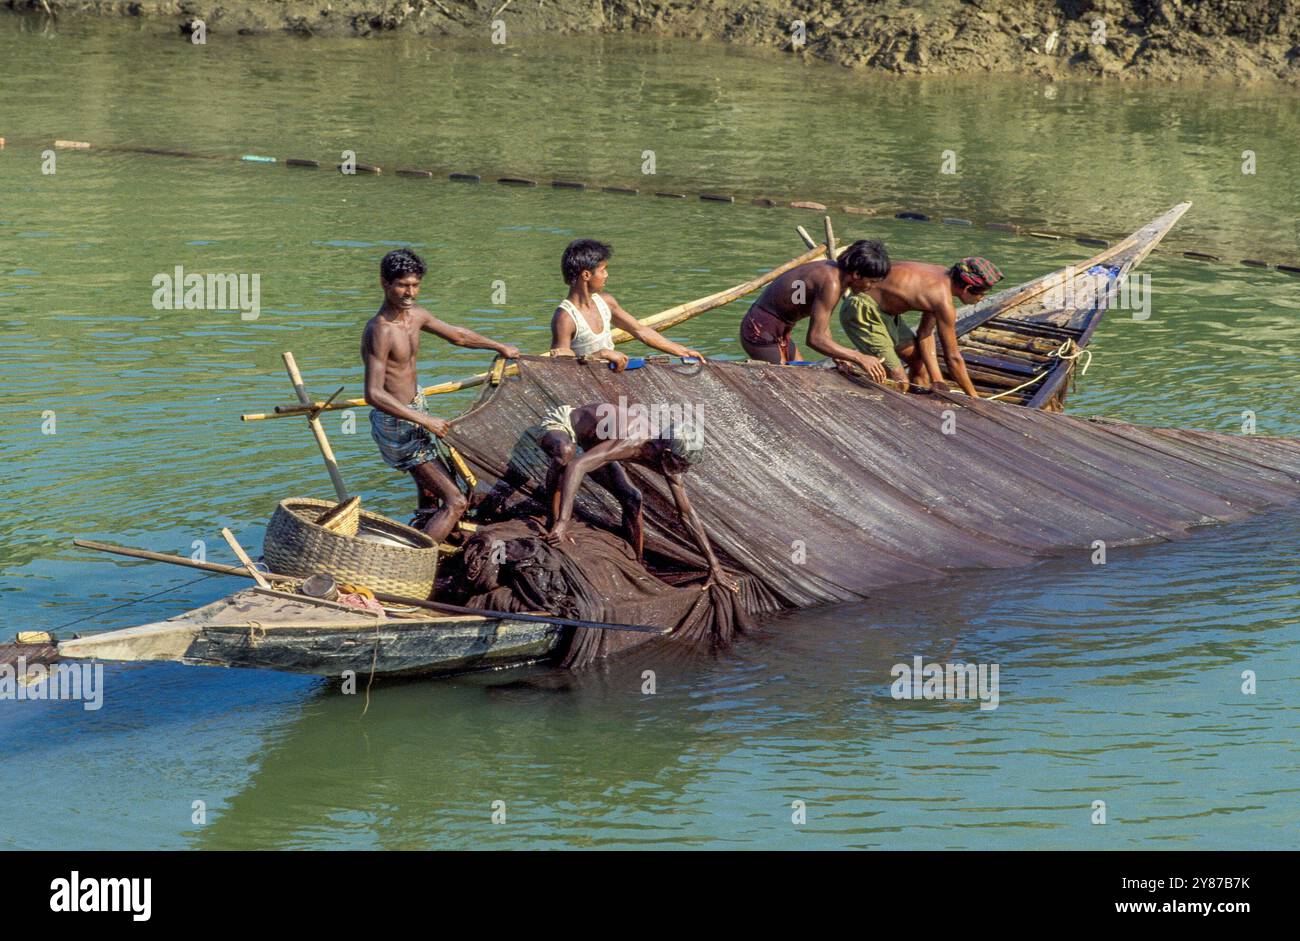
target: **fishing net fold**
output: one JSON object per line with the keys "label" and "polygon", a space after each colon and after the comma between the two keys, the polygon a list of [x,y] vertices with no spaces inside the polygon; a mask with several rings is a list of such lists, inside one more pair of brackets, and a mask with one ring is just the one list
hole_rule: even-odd
{"label": "fishing net fold", "polygon": [[[1154,428],[1110,420],[1092,421],[946,393],[904,395],[832,370],[718,362],[705,366],[652,363],[624,374],[570,360],[523,357],[518,375],[486,389],[477,404],[455,421],[449,439],[472,464],[498,507],[540,514],[547,459],[538,446],[540,418],[553,406],[610,402],[691,406],[703,430],[706,454],[685,476],[685,487],[724,567],[742,577],[742,592],[674,586],[673,581],[703,572],[705,563],[681,524],[663,478],[629,463],[624,467],[644,495],[646,568],[638,565],[617,532],[622,514],[614,498],[589,479],[575,503],[577,546],[560,554],[542,548],[540,528],[494,530],[512,534],[519,554],[509,588],[513,601],[588,619],[673,626],[680,641],[724,644],[749,616],[769,610],[862,599],[884,586],[933,580],[958,571],[1016,566],[1073,552],[1086,559],[1097,541],[1116,546],[1181,538],[1202,525],[1241,518],[1300,499],[1300,442],[1293,439]],[[610,655],[642,636],[580,630],[564,656],[572,666]]]}

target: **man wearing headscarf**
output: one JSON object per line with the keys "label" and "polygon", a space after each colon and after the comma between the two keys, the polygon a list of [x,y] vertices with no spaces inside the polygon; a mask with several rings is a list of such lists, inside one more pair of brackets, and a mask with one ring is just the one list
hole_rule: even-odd
{"label": "man wearing headscarf", "polygon": [[[990,260],[971,255],[949,267],[912,261],[895,262],[886,277],[862,292],[849,295],[840,308],[841,325],[857,350],[882,359],[891,379],[927,386],[944,381],[938,358],[935,333],[942,344],[948,374],[968,396],[978,397],[960,352],[956,330],[955,297],[967,304],[977,303],[1004,275]],[[915,334],[902,320],[902,313],[918,310],[922,315]]]}

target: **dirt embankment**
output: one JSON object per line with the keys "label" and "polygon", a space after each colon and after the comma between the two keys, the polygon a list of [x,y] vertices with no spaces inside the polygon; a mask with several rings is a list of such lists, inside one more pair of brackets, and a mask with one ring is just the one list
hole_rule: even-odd
{"label": "dirt embankment", "polygon": [[880,0],[848,3],[840,0],[411,0],[0,0],[11,9],[41,11],[46,4],[59,14],[140,16],[175,22],[179,32],[200,18],[211,33],[288,31],[314,35],[366,35],[394,29],[432,36],[492,35],[495,20],[505,24],[506,33],[580,33],[622,31],[712,39],[785,50],[855,68],[882,70],[900,74],[1017,73],[1048,77],[1073,75],[1166,80],[1213,79],[1300,81],[1300,0]]}

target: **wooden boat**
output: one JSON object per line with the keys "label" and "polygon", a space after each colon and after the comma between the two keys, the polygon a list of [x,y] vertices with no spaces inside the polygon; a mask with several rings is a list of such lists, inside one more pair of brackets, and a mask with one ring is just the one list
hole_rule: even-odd
{"label": "wooden boat", "polygon": [[[339,604],[253,587],[166,621],[62,641],[57,646],[60,657],[111,660],[169,660],[188,664],[260,668],[336,677],[348,669],[359,675],[437,675],[517,666],[546,660],[573,629],[503,617],[443,616],[389,610],[378,616]],[[999,293],[959,312],[958,331],[973,378],[984,395],[1024,386],[1004,399],[1032,409],[1059,411],[1078,358],[1070,356],[1086,346],[1110,302],[1104,286],[1128,274],[1164,236],[1191,204],[1184,203],[1088,260]],[[646,321],[662,325],[680,321],[761,286],[762,278],[696,302],[671,309]],[[461,389],[487,381],[485,375],[450,385]],[[790,262],[769,273],[768,280],[790,267]],[[304,413],[305,408],[288,408],[280,414]]]}
{"label": "wooden boat", "polygon": [[192,665],[259,668],[340,678],[348,669],[360,676],[381,675],[445,674],[528,664],[543,659],[556,648],[566,628],[544,623],[473,616],[429,616],[426,612],[373,614],[341,605],[253,587],[165,621],[61,641],[56,645],[60,658],[117,661],[167,660]]}
{"label": "wooden boat", "polygon": [[1191,206],[1188,201],[1175,207],[1125,239],[1089,259],[1030,282],[992,295],[978,304],[959,310],[957,328],[963,356],[974,384],[982,397],[995,396],[1011,403],[1049,411],[1060,411],[1079,360],[1106,311],[1122,293],[1118,288]]}

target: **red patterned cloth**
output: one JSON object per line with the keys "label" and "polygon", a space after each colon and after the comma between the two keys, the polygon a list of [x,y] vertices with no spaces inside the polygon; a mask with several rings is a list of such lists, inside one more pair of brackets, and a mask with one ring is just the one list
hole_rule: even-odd
{"label": "red patterned cloth", "polygon": [[955,264],[951,270],[952,274],[957,277],[970,287],[987,289],[1003,279],[1004,275],[992,262],[984,258],[976,256],[971,256],[962,259]]}

